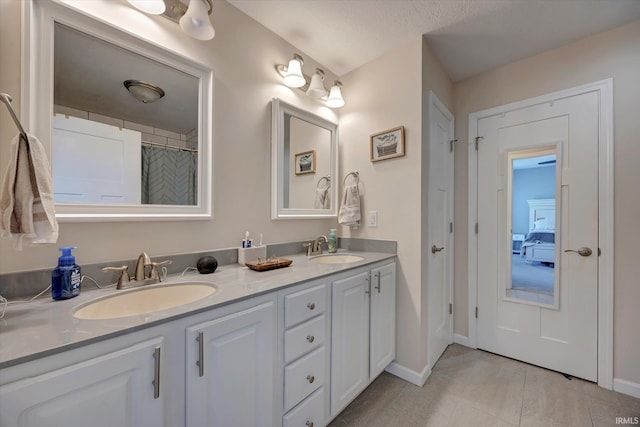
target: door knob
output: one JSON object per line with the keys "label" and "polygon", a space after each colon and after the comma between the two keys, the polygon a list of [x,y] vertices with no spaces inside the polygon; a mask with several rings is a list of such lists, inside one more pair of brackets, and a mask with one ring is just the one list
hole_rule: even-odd
{"label": "door knob", "polygon": [[574,252],[584,257],[588,257],[589,256],[593,253],[591,249],[587,247],[581,247],[577,250],[574,250],[568,249],[564,251],[565,253],[570,252]]}
{"label": "door knob", "polygon": [[433,245],[431,249],[432,254],[435,254],[439,252],[444,250],[446,248],[442,247],[439,248],[434,245]]}

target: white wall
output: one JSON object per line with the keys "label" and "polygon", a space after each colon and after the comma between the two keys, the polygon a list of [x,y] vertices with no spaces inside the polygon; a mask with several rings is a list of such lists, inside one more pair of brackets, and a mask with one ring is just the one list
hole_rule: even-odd
{"label": "white wall", "polygon": [[[611,77],[614,85],[614,196],[615,200],[614,333],[614,377],[640,384],[640,335],[637,328],[640,323],[640,288],[637,276],[637,246],[640,239],[640,199],[638,189],[640,174],[638,163],[640,156],[638,108],[640,97],[640,20],[622,27],[583,39],[574,43],[510,64],[455,84],[454,89],[454,104],[456,119],[456,137],[463,141],[468,141],[468,115],[474,112]],[[468,332],[467,301],[467,241],[466,237],[467,215],[467,149],[455,151],[455,222],[460,225],[455,237],[456,252],[455,263],[455,333],[465,336]]]}
{"label": "white wall", "polygon": [[[396,240],[398,245],[397,304],[397,363],[418,374],[427,366],[426,315],[426,273],[423,269],[422,254],[426,229],[422,224],[423,212],[422,194],[426,191],[423,149],[425,134],[422,121],[426,119],[426,98],[429,89],[433,89],[444,103],[451,104],[451,83],[421,37],[416,38],[342,77],[346,104],[341,111],[340,124],[340,151],[341,177],[354,170],[359,170],[363,204],[361,212],[378,211],[378,228],[369,228],[365,224],[355,231],[343,226],[338,231],[344,236]],[[405,156],[377,162],[370,162],[370,134],[401,125],[405,127]]]}
{"label": "white wall", "polygon": [[[266,243],[311,239],[335,226],[333,220],[307,220],[271,221],[270,216],[270,168],[271,98],[276,97],[337,122],[337,114],[317,102],[306,98],[303,92],[284,87],[274,68],[275,63],[286,63],[297,49],[222,0],[216,0],[213,19],[216,35],[213,40],[204,42],[190,38],[181,31],[178,25],[163,17],[153,17],[140,13],[123,1],[94,0],[90,2],[75,1],[76,5],[141,37],[192,57],[214,69],[214,181],[213,186],[214,218],[206,221],[60,224],[60,237],[57,244],[29,248],[17,253],[9,239],[0,239],[0,273],[53,267],[56,263],[59,246],[77,245],[76,257],[80,264],[135,258],[143,250],[155,257],[171,254],[238,246],[247,229],[254,234],[263,233]],[[21,0],[0,0],[0,91],[13,94],[15,110],[20,111],[20,85],[22,76],[20,66]],[[9,142],[17,132],[4,106],[0,106],[0,168],[3,175],[8,163]],[[301,51],[305,59],[305,71],[312,70],[319,65]],[[327,80],[332,81],[336,77],[327,72]]]}

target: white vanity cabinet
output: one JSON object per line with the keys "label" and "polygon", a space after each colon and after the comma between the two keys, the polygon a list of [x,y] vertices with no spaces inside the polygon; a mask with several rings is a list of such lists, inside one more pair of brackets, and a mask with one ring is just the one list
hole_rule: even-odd
{"label": "white vanity cabinet", "polygon": [[275,322],[276,308],[275,299],[186,328],[186,427],[225,427],[229,426],[270,427],[273,422],[274,352],[275,354],[276,328]]}
{"label": "white vanity cabinet", "polygon": [[161,371],[164,338],[158,337],[107,354],[34,376],[29,376],[28,371],[36,366],[27,366],[27,376],[23,379],[0,386],[0,427],[58,427],[81,426],[103,427],[124,426],[165,426],[162,386]]}
{"label": "white vanity cabinet", "polygon": [[395,357],[395,309],[396,267],[395,262],[375,266],[369,270],[362,271],[332,281],[331,356],[331,417],[335,416],[341,411],[376,378]]}

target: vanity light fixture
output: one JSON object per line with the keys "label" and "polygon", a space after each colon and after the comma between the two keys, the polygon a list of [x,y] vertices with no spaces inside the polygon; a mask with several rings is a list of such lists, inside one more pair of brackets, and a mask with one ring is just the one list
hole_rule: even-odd
{"label": "vanity light fixture", "polygon": [[326,97],[328,92],[325,87],[323,82],[325,77],[324,70],[317,68],[312,77],[308,88],[306,92],[307,95],[316,99],[321,99]]}
{"label": "vanity light fixture", "polygon": [[211,23],[209,16],[212,12],[212,3],[208,0],[190,0],[188,8],[185,14],[179,19],[179,24],[183,31],[190,36],[199,40],[208,40],[213,39],[215,35],[215,31]]}
{"label": "vanity light fixture", "polygon": [[341,92],[342,83],[336,80],[330,91],[327,90],[323,83],[325,76],[324,71],[318,67],[310,78],[302,73],[303,58],[299,54],[295,53],[290,61],[288,65],[280,64],[274,66],[283,79],[283,84],[289,87],[297,88],[305,92],[307,96],[325,101],[327,106],[331,108],[339,108],[345,105]]}
{"label": "vanity light fixture", "polygon": [[212,0],[127,0],[135,7],[144,12],[151,14],[160,14],[169,19],[178,23],[183,31],[191,37],[200,40],[210,40],[214,38],[215,32],[211,22],[210,16],[213,10],[213,5]]}
{"label": "vanity light fixture", "polygon": [[128,0],[129,3],[138,9],[146,13],[150,14],[159,15],[165,13],[166,7],[164,0]]}
{"label": "vanity light fixture", "polygon": [[157,86],[143,81],[137,80],[127,80],[122,83],[134,98],[144,103],[152,103],[157,101],[162,98],[165,94],[164,90]]}
{"label": "vanity light fixture", "polygon": [[281,67],[280,71],[283,76],[283,82],[286,86],[294,88],[298,88],[303,86],[306,84],[306,80],[302,73],[302,66],[304,62],[302,57],[298,54],[294,53],[293,58],[289,61],[288,66],[279,66]]}
{"label": "vanity light fixture", "polygon": [[327,106],[331,108],[339,108],[345,105],[345,101],[344,100],[341,93],[341,88],[342,84],[339,80],[335,80],[333,85],[330,90],[329,96],[327,100]]}

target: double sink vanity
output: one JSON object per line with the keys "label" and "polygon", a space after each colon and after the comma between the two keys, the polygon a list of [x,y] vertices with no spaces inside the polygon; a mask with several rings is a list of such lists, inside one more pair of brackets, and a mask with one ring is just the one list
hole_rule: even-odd
{"label": "double sink vanity", "polygon": [[324,426],[376,378],[395,357],[395,254],[353,251],[313,257],[294,255],[291,267],[259,273],[237,265],[222,266],[212,275],[192,273],[168,278],[165,282],[126,290],[104,289],[83,291],[79,297],[64,301],[44,299],[8,308],[2,327],[2,345],[0,349],[0,426],[66,426],[75,425],[110,426]]}

